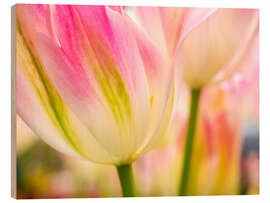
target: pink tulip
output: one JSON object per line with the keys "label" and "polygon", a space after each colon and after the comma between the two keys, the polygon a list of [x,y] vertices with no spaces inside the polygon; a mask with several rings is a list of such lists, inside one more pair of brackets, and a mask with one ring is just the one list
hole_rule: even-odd
{"label": "pink tulip", "polygon": [[186,37],[189,32],[212,13],[214,9],[188,8],[168,7],[135,7],[134,10],[135,19],[137,19],[139,24],[143,25],[142,26],[151,37],[159,46],[162,50],[166,50],[171,58],[172,58],[179,43],[181,41]]}
{"label": "pink tulip", "polygon": [[[135,11],[138,20],[147,32],[159,45],[163,50],[167,50],[170,56],[174,58],[174,62],[176,66],[184,71],[184,80],[188,86],[194,89],[202,87],[209,84],[222,81],[230,77],[244,62],[249,52],[253,51],[250,45],[258,32],[259,15],[259,11],[255,9],[231,9],[227,8],[221,9],[191,8],[162,8],[138,7]],[[195,24],[189,23],[195,20],[198,16],[202,19]]]}
{"label": "pink tulip", "polygon": [[[253,51],[247,57],[246,61],[232,77],[216,86],[204,88],[201,96],[200,107],[197,124],[196,134],[194,142],[193,157],[191,164],[190,178],[188,186],[188,194],[193,195],[230,194],[238,194],[239,190],[241,174],[240,173],[240,155],[242,147],[242,138],[243,128],[242,124],[250,120],[258,122],[258,110],[259,106],[258,101],[258,96],[259,88],[258,84],[259,76],[259,60],[258,49],[259,41],[257,35],[251,45]],[[186,108],[188,104],[182,102],[177,105],[176,115],[174,122],[174,126],[179,129],[176,133],[180,134],[179,141],[180,145],[179,148],[181,158],[183,154],[182,150],[184,141],[186,134]],[[186,87],[181,89],[183,93],[188,92]],[[188,95],[182,94],[182,99],[188,98]]]}
{"label": "pink tulip", "polygon": [[61,152],[96,162],[116,165],[129,163],[141,156],[158,140],[167,127],[170,120],[174,99],[173,76],[173,69],[169,68],[167,59],[158,48],[119,7],[110,8],[105,6],[27,5],[17,5],[17,73],[16,77],[17,105],[17,112],[30,128],[46,142]]}

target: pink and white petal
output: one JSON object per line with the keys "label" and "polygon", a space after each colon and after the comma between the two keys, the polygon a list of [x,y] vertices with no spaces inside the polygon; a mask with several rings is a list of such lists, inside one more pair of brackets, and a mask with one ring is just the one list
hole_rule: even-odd
{"label": "pink and white petal", "polygon": [[215,12],[216,8],[185,8],[183,24],[181,27],[181,33],[178,37],[178,41],[174,51],[174,54],[172,60],[172,66],[174,69],[176,77],[175,76],[176,94],[175,96],[177,101],[180,95],[179,88],[177,87],[180,87],[182,83],[182,76],[186,77],[187,78],[186,74],[194,75],[193,69],[189,68],[187,69],[189,70],[184,72],[184,63],[185,57],[183,53],[183,47],[182,49],[183,43],[184,41],[189,34],[194,29],[202,22]]}
{"label": "pink and white petal", "polygon": [[190,9],[188,8],[167,7],[160,7],[159,9],[160,17],[163,27],[168,50],[171,57],[173,56],[180,37],[181,36],[184,29],[185,21],[187,17],[187,15]]}
{"label": "pink and white petal", "polygon": [[176,98],[175,97],[175,88],[172,81],[171,85],[169,88],[169,90],[165,96],[166,99],[167,97],[166,103],[163,104],[165,105],[161,107],[162,110],[157,121],[153,119],[154,121],[156,121],[151,123],[155,125],[150,126],[147,136],[147,138],[143,144],[138,150],[136,153],[138,157],[137,158],[141,157],[142,156],[153,148],[160,144],[160,141],[166,136],[168,136],[167,133],[171,125],[173,116],[174,114]]}
{"label": "pink and white petal", "polygon": [[[111,65],[116,66],[127,87],[128,91],[135,96],[139,94],[147,95],[147,82],[145,76],[142,62],[140,56],[136,47],[136,42],[130,29],[128,28],[129,26],[125,20],[120,13],[114,11],[108,8],[102,7],[84,7],[76,6],[75,8],[78,12],[81,18],[81,21],[84,26],[90,44],[95,52],[96,56],[99,61],[100,65],[108,66]],[[101,51],[100,49],[108,49],[107,53],[102,53],[106,50]],[[116,64],[108,64],[108,60],[112,63]],[[94,19],[90,20],[87,19]]]}
{"label": "pink and white petal", "polygon": [[184,59],[183,66],[186,67],[184,74],[184,78],[189,85],[194,88],[200,87],[205,85],[223,68],[232,62],[237,55],[242,52],[242,47],[247,48],[248,42],[257,25],[257,14],[251,9],[218,9],[211,15],[194,29],[192,31],[185,40],[178,54],[183,54]]}
{"label": "pink and white petal", "polygon": [[[137,27],[133,24],[133,32],[137,41],[137,45],[142,59],[144,64],[144,67],[148,82],[150,92],[151,114],[150,120],[151,120],[150,126],[147,134],[147,138],[137,153],[140,153],[140,150],[144,150],[153,139],[158,140],[158,138],[164,134],[158,131],[164,132],[164,130],[158,130],[162,128],[167,128],[169,123],[171,119],[172,110],[174,94],[173,81],[174,83],[173,74],[174,72],[172,68],[170,68],[170,61],[168,56],[163,52],[149,39],[147,34]],[[165,127],[160,127],[163,125]],[[132,22],[129,23],[132,25]]]}
{"label": "pink and white petal", "polygon": [[65,104],[51,83],[38,58],[34,58],[35,54],[32,53],[32,49],[30,49],[21,33],[17,31],[17,56],[16,85],[17,108],[17,112],[20,116],[28,125],[38,135],[49,144],[58,150],[65,153],[103,163],[111,163],[117,161],[113,155],[109,155],[107,151],[101,146],[89,132],[86,127],[83,126]]}
{"label": "pink and white petal", "polygon": [[38,97],[37,92],[34,92],[34,89],[25,77],[20,69],[21,68],[17,68],[16,85],[17,113],[24,121],[35,133],[37,135],[48,144],[57,150],[65,154],[78,158],[83,159],[87,159],[99,163],[113,164],[118,162],[118,160],[107,152],[96,140],[89,132],[86,127],[82,125],[72,112],[68,110],[66,113],[67,118],[64,118],[69,121],[71,132],[67,132],[72,138],[74,142],[79,149],[78,151],[66,140],[64,138],[61,131],[56,127],[48,114],[46,110],[42,105]]}
{"label": "pink and white petal", "polygon": [[[121,147],[120,143],[121,139],[120,133],[115,120],[111,111],[108,111],[98,98],[92,93],[90,88],[87,88],[87,80],[85,85],[78,85],[81,76],[80,72],[76,74],[70,70],[76,69],[65,56],[61,49],[57,45],[41,34],[40,34],[36,43],[37,49],[41,59],[50,79],[55,86],[55,87],[61,95],[65,102],[84,124],[85,123],[91,133],[98,141],[103,146],[114,156],[119,157],[121,156]],[[106,128],[103,127],[106,122]]]}
{"label": "pink and white petal", "polygon": [[[87,75],[92,85],[96,91],[97,96],[106,104],[108,99],[104,95],[104,91],[99,83],[105,84],[104,81],[100,81],[100,77],[106,78],[112,82],[106,84],[111,85],[116,80],[122,80],[122,86],[129,91],[125,98],[132,96],[137,101],[140,99],[147,99],[144,95],[147,94],[147,88],[142,84],[145,84],[144,73],[139,57],[133,62],[134,58],[136,58],[136,49],[129,48],[135,46],[135,40],[128,36],[122,37],[129,30],[124,28],[125,23],[120,14],[108,8],[100,6],[83,7],[79,6],[75,7],[57,6],[54,9],[54,24],[55,32],[59,40],[61,47],[70,60],[80,65],[77,69],[82,69]],[[88,15],[86,20],[82,19],[78,14],[80,11],[84,12]],[[112,19],[117,19],[114,21],[108,19],[107,12],[111,13]],[[141,104],[145,105],[141,108],[146,108],[145,100],[143,103],[139,102],[134,105]],[[120,24],[122,27],[120,32],[116,33]],[[124,44],[123,47],[119,47],[120,43]],[[139,122],[144,123],[140,117]],[[134,111],[135,114],[142,111]],[[88,22],[91,18],[95,20]],[[117,52],[121,55],[116,56]],[[114,90],[118,96],[117,90]],[[91,13],[87,12],[91,9]],[[118,38],[122,38],[117,42]],[[133,50],[133,54],[129,52]],[[133,78],[138,76],[141,78]],[[110,38],[114,35],[114,38]],[[111,108],[109,104],[108,108]],[[123,89],[121,94],[123,94]]]}
{"label": "pink and white petal", "polygon": [[57,5],[51,7],[52,18],[51,18],[53,30],[55,34],[57,40],[55,41],[71,65],[64,69],[64,74],[69,78],[69,82],[73,85],[74,91],[71,92],[74,94],[78,93],[77,97],[85,98],[92,94],[91,100],[98,100],[98,94],[96,90],[94,74],[91,70],[91,66],[96,66],[97,62],[93,52],[86,36],[83,29],[78,16],[73,10],[72,6],[61,5]]}
{"label": "pink and white petal", "polygon": [[163,23],[164,19],[161,18],[160,12],[160,8],[158,7],[144,7],[136,6],[138,7],[134,7],[132,12],[134,12],[134,17],[142,27],[148,34],[152,40],[156,43],[161,50],[168,51],[167,43],[166,38],[166,32],[168,32],[164,29],[164,25]]}
{"label": "pink and white petal", "polygon": [[[92,110],[98,106],[102,106],[102,103],[96,95],[96,93],[90,83],[88,75],[81,62],[82,57],[80,55],[85,56],[81,50],[80,43],[75,44],[76,40],[80,41],[78,35],[80,34],[73,23],[74,17],[72,18],[69,6],[58,6],[52,8],[52,14],[53,30],[57,38],[56,42],[52,42],[53,45],[47,48],[45,52],[38,44],[34,43],[39,53],[42,57],[46,57],[45,62],[46,65],[51,62],[48,58],[48,53],[52,53],[57,52],[56,56],[61,55],[56,61],[57,65],[51,69],[47,70],[49,74],[53,75],[52,79],[57,81],[56,86],[61,88],[60,94],[61,92],[68,102],[68,104],[76,110],[83,113],[83,118],[94,125],[91,119],[97,111]],[[110,132],[114,134],[108,138],[98,138],[108,143],[104,146],[109,146],[109,152],[112,147],[118,157],[121,150],[118,145],[111,145],[112,141],[120,143],[120,138],[115,136],[115,130]],[[103,118],[102,122],[96,123],[97,128],[109,119],[109,116],[104,116],[105,112],[103,112],[103,116],[98,114],[100,118]],[[59,47],[54,43],[60,44],[61,47],[64,53],[58,51]],[[68,65],[64,65],[59,68],[58,65],[62,63],[63,59],[63,64],[68,63]],[[52,41],[44,36],[45,42]],[[93,133],[102,135],[105,133],[95,132]],[[63,21],[60,25],[59,24],[58,20]],[[114,120],[110,124],[114,125]],[[89,112],[91,116],[87,116]],[[65,30],[66,27],[70,29]],[[35,42],[40,40],[38,38]],[[62,26],[59,29],[58,26]],[[108,117],[107,120],[104,118]]]}
{"label": "pink and white petal", "polygon": [[82,158],[79,153],[74,150],[67,142],[65,142],[56,128],[48,118],[48,117],[44,112],[41,105],[36,101],[36,97],[32,93],[33,89],[32,88],[24,77],[22,71],[17,67],[16,74],[16,107],[18,115],[22,118],[27,125],[38,135],[47,143],[59,151],[67,154],[72,156]]}
{"label": "pink and white petal", "polygon": [[[141,148],[144,152],[150,149],[159,139],[160,135],[164,134],[171,120],[171,117],[173,113],[173,105],[175,100],[178,96],[177,91],[178,87],[172,88],[173,84],[180,85],[181,70],[175,65],[176,60],[171,63],[169,57],[164,54],[155,44],[151,43],[151,41],[147,39],[147,35],[141,32],[136,32],[136,29],[134,32],[138,41],[138,46],[141,53],[142,58],[145,64],[145,68],[148,78],[151,96],[151,101],[153,98],[152,111],[152,115],[151,120],[153,121],[151,130],[153,135],[148,139],[149,143],[145,142],[147,144]],[[212,13],[213,9],[198,10],[190,11],[189,9],[177,11],[173,12],[173,8],[159,8],[159,14],[164,28],[171,17],[170,15],[174,16],[178,15],[179,19],[178,20],[179,29],[182,29],[180,34],[178,36],[180,42],[191,29],[195,26],[201,22],[199,21]],[[153,11],[157,13],[156,8],[146,7],[136,7],[134,12],[142,12],[146,15]],[[185,18],[185,21],[188,16],[192,23],[188,24],[183,23]],[[173,78],[174,70],[179,76]]]}
{"label": "pink and white petal", "polygon": [[[89,13],[87,8],[76,7],[80,16],[91,45],[95,51],[99,64],[112,74],[112,79],[114,80],[123,81],[117,84],[125,88],[116,94],[118,98],[120,96],[121,103],[125,103],[128,96],[133,115],[131,116],[133,120],[129,125],[129,129],[126,136],[128,145],[124,146],[129,151],[134,151],[140,144],[141,137],[143,140],[146,129],[150,108],[150,100],[147,79],[144,70],[142,61],[140,57],[140,54],[137,48],[137,43],[129,23],[121,14],[110,9],[101,7],[97,8],[90,8],[94,10]],[[122,97],[124,92],[127,96]],[[91,21],[86,19],[94,19]]]}
{"label": "pink and white petal", "polygon": [[52,36],[51,22],[50,19],[51,12],[50,11],[50,5],[42,4],[17,4],[16,6],[16,10],[17,24],[24,33],[25,37],[27,41],[31,42],[35,36],[34,33],[37,32],[41,32],[47,35],[48,36]]}
{"label": "pink and white petal", "polygon": [[[259,49],[258,51],[259,43],[259,10],[253,9],[249,9],[251,10],[244,10],[243,13],[238,14],[243,18],[241,18],[240,18],[244,25],[248,24],[249,22],[249,29],[245,32],[246,36],[239,48],[238,52],[228,64],[214,77],[212,83],[219,83],[226,80],[232,76],[233,74],[244,66],[246,66],[250,68],[255,65],[255,66],[258,65],[258,59]],[[246,64],[248,60],[251,64]],[[245,15],[249,16],[247,18]],[[245,16],[243,17],[241,16],[243,15]]]}
{"label": "pink and white petal", "polygon": [[224,89],[228,89],[231,93],[236,95],[241,98],[247,91],[252,86],[256,83],[258,83],[259,67],[259,33],[257,33],[257,35],[254,39],[251,45],[252,47],[250,50],[249,54],[247,54],[245,58],[246,58],[242,63],[236,72],[234,72],[232,76],[228,75],[227,76],[227,77],[223,76],[224,81],[220,83],[220,86]]}
{"label": "pink and white petal", "polygon": [[135,15],[139,21],[139,22],[148,33],[153,40],[157,43],[162,50],[167,50],[171,58],[173,57],[177,47],[181,46],[182,42],[188,33],[198,24],[211,14],[215,9],[199,8],[162,7],[135,7],[134,9]]}
{"label": "pink and white petal", "polygon": [[[184,18],[183,20],[179,21],[178,22],[178,27],[181,27],[181,34],[178,34],[178,41],[176,46],[174,50],[174,53],[177,53],[177,50],[181,47],[183,42],[190,32],[198,25],[206,19],[216,11],[216,9],[214,8],[185,8],[186,10],[179,13],[185,16],[180,19]],[[182,22],[183,24],[184,25],[180,26]]]}

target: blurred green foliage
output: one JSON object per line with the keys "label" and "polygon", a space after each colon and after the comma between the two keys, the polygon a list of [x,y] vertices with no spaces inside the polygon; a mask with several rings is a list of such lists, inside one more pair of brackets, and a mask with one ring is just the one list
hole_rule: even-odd
{"label": "blurred green foliage", "polygon": [[17,187],[18,195],[17,193],[18,198],[40,198],[43,192],[41,191],[45,189],[46,180],[51,173],[59,171],[62,169],[64,164],[60,154],[46,144],[40,140],[36,140],[38,141],[33,142],[30,147],[25,150],[20,154],[17,155]]}

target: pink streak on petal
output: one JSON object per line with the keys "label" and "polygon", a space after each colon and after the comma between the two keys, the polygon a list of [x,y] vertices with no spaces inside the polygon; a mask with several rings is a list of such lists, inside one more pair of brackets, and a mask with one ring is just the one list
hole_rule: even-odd
{"label": "pink streak on petal", "polygon": [[[145,88],[146,82],[145,74],[144,74],[142,61],[138,52],[136,42],[130,28],[130,26],[120,13],[114,11],[108,8],[103,7],[99,6],[84,7],[76,6],[75,9],[78,13],[87,35],[91,45],[96,54],[99,61],[104,67],[109,68],[106,60],[108,60],[107,55],[110,55],[124,80],[130,93],[133,94],[138,89]],[[101,48],[107,50],[105,56],[97,50]]]}
{"label": "pink streak on petal", "polygon": [[29,40],[34,40],[35,35],[33,34],[36,32],[42,32],[42,33],[47,35],[48,36],[52,36],[52,31],[50,21],[50,7],[49,5],[41,4],[19,4],[17,5],[16,6],[16,11],[17,19],[19,22],[26,38]]}
{"label": "pink streak on petal", "polygon": [[40,33],[37,36],[37,40],[35,43],[37,47],[38,52],[41,58],[41,60],[54,84],[57,84],[58,88],[64,91],[68,95],[75,100],[83,101],[92,103],[97,100],[96,94],[90,85],[88,79],[85,74],[85,73],[80,66],[76,66],[76,64],[72,64],[68,59],[63,51],[58,47],[56,43],[52,41],[48,38]]}

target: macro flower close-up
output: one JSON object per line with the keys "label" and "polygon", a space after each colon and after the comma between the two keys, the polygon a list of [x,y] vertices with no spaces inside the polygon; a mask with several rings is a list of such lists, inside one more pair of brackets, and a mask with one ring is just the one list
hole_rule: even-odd
{"label": "macro flower close-up", "polygon": [[[259,193],[258,178],[258,170],[259,156],[258,152],[259,98],[259,9],[223,8],[159,7],[30,4],[17,4],[13,10],[15,16],[16,72],[16,158],[17,162],[16,187],[16,197],[20,199],[29,198],[104,197],[114,197],[196,195],[216,195],[255,194]],[[28,175],[30,167],[33,173]]]}

